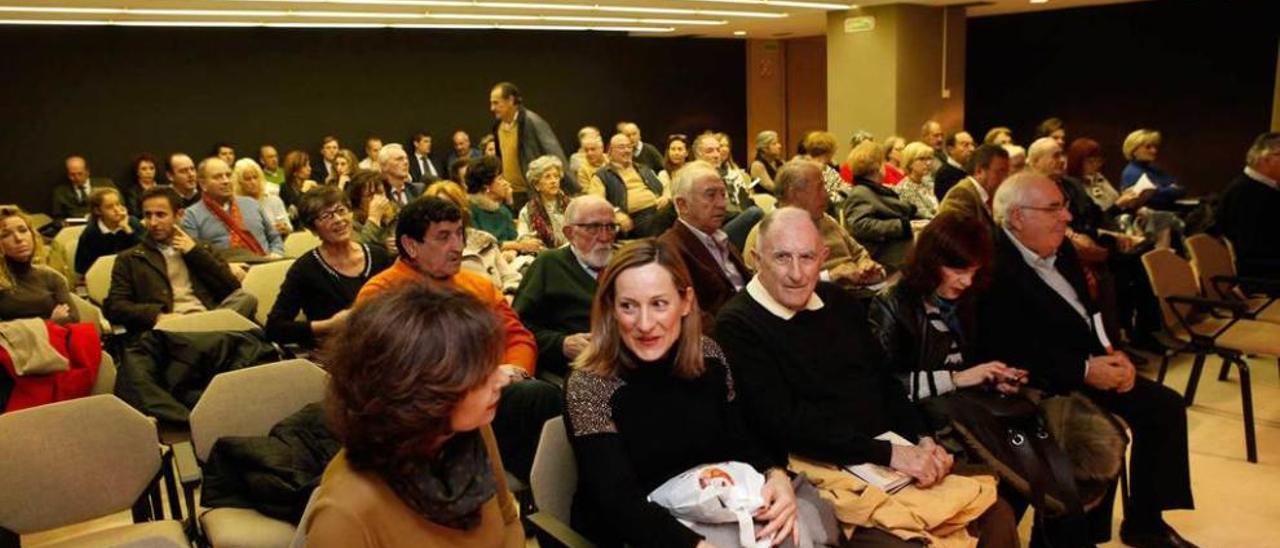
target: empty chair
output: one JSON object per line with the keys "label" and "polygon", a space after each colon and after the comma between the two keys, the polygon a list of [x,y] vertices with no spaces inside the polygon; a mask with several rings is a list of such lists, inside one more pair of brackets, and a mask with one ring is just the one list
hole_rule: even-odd
{"label": "empty chair", "polygon": [[207,311],[175,316],[164,319],[156,323],[155,329],[172,332],[206,332],[229,331],[248,331],[260,328],[250,320],[233,311],[226,309],[215,309]]}
{"label": "empty chair", "polygon": [[85,273],[84,280],[90,300],[97,305],[102,306],[109,292],[112,272],[116,259],[116,255],[106,255],[97,259]]}
{"label": "empty chair", "polygon": [[[54,237],[54,241],[63,254],[63,258],[66,265],[74,265],[77,247],[81,236],[85,230],[86,226],[84,224],[75,226],[67,226],[61,229]],[[69,284],[73,286],[76,285],[76,280],[68,280]],[[70,269],[74,272],[74,268]]]}
{"label": "empty chair", "polygon": [[99,395],[47,405],[0,415],[0,460],[5,468],[0,477],[0,526],[9,533],[26,534],[61,527],[109,515],[133,508],[135,524],[79,535],[66,541],[65,545],[110,546],[133,544],[152,546],[190,546],[182,522],[171,520],[151,521],[154,509],[159,508],[158,491],[163,463],[167,464],[157,443],[156,427],[150,420],[112,395]]}
{"label": "empty chair", "polygon": [[1243,302],[1247,309],[1246,313],[1250,318],[1273,323],[1280,323],[1280,306],[1273,306],[1278,297],[1265,295],[1250,295],[1245,290],[1245,285],[1254,288],[1264,288],[1272,295],[1280,293],[1280,280],[1246,280],[1238,277],[1234,261],[1234,255],[1227,241],[1205,234],[1198,234],[1187,239],[1186,244],[1193,268],[1197,275],[1205,296],[1214,299]]}
{"label": "empty chair", "polygon": [[[1205,360],[1210,353],[1223,359],[1223,378],[1229,365],[1239,370],[1247,455],[1249,462],[1257,462],[1250,370],[1244,355],[1253,354],[1280,357],[1280,325],[1245,318],[1246,307],[1243,303],[1203,298],[1191,265],[1169,249],[1157,249],[1143,255],[1142,260],[1154,291],[1160,303],[1166,335],[1183,345],[1178,351],[1195,354],[1195,359],[1184,395],[1187,405],[1192,405]],[[1162,383],[1167,371],[1167,357],[1160,370],[1158,380]]]}
{"label": "empty chair", "polygon": [[542,430],[530,473],[530,484],[537,512],[527,518],[535,528],[535,533],[541,546],[592,546],[591,542],[569,528],[572,504],[578,481],[576,460],[568,439],[563,417],[557,416],[547,421]]}
{"label": "empty chair", "polygon": [[104,351],[102,355],[97,377],[90,391],[90,395],[106,395],[113,394],[117,375],[117,369],[114,359],[109,353]]}
{"label": "empty chair", "polygon": [[[311,362],[299,359],[283,361],[225,373],[215,376],[190,414],[191,441],[189,446],[174,449],[181,455],[192,454],[201,463],[206,461],[216,441],[225,436],[266,436],[276,424],[298,411],[308,404],[321,401],[324,397],[328,374]],[[204,536],[212,546],[257,547],[288,546],[295,533],[295,527],[291,524],[265,516],[252,509],[234,508],[213,508],[200,515],[199,520]],[[188,463],[183,467],[183,480],[189,507],[193,507],[193,489],[201,478]],[[180,465],[186,460],[180,455]]]}
{"label": "empty chair", "polygon": [[241,283],[242,289],[257,298],[257,307],[254,318],[260,325],[265,325],[269,314],[278,296],[288,271],[295,261],[291,259],[260,264],[252,266]]}
{"label": "empty chair", "polygon": [[305,253],[318,246],[322,243],[319,237],[308,230],[302,230],[288,235],[284,242],[284,248],[285,256],[289,258],[296,258],[301,256]]}

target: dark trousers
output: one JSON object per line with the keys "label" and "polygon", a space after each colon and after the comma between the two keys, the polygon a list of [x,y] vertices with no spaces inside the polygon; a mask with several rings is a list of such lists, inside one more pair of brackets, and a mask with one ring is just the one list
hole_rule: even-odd
{"label": "dark trousers", "polygon": [[[1162,510],[1194,508],[1189,469],[1186,409],[1182,397],[1172,389],[1139,376],[1133,389],[1126,393],[1107,392],[1092,390],[1085,391],[1098,405],[1120,417],[1129,425],[1131,438],[1129,515],[1124,518],[1139,527],[1158,524]],[[1091,513],[1106,512],[1105,522],[1109,526],[1114,497],[1109,497]]]}
{"label": "dark trousers", "polygon": [[492,426],[505,469],[520,480],[527,482],[534,455],[536,451],[543,425],[549,419],[561,414],[563,409],[562,389],[544,381],[531,379],[509,385],[502,390],[501,398]]}

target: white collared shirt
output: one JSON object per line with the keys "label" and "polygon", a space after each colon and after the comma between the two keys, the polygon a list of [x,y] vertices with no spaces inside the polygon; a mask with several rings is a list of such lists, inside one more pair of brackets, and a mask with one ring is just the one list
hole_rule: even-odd
{"label": "white collared shirt", "polygon": [[947,163],[956,168],[964,172],[964,167],[960,163],[956,161],[948,155],[946,157]]}
{"label": "white collared shirt", "polygon": [[571,252],[578,263],[588,275],[597,280],[601,271],[595,269],[585,261],[577,249],[571,244],[567,244]]}
{"label": "white collared shirt", "polygon": [[101,219],[97,219],[97,225],[101,233],[105,235],[114,234],[123,231],[129,220],[124,220],[121,224],[114,229],[110,229],[105,225]]}
{"label": "white collared shirt", "polygon": [[969,177],[965,179],[973,180],[973,184],[976,188],[984,205],[990,203],[990,198],[988,193],[985,189],[982,184],[972,177]]}
{"label": "white collared shirt", "polygon": [[1074,287],[1055,267],[1057,256],[1056,254],[1046,257],[1040,257],[1024,245],[1006,228],[1002,228],[1018,250],[1024,260],[1037,274],[1040,278],[1077,312],[1086,323],[1090,322],[1086,309]]}
{"label": "white collared shirt", "polygon": [[1255,180],[1265,184],[1274,190],[1280,190],[1280,184],[1275,180],[1248,166],[1245,166],[1244,171],[1245,175]]}
{"label": "white collared shirt", "polygon": [[[761,283],[758,276],[754,276],[746,286],[746,290],[750,297],[772,314],[784,320],[791,320],[798,312],[787,307],[776,300]],[[805,310],[814,311],[824,308],[824,303],[815,291],[810,296],[804,307]]]}
{"label": "white collared shirt", "polygon": [[700,241],[709,252],[727,278],[732,284],[735,290],[741,290],[745,283],[743,273],[739,272],[730,259],[728,236],[723,230],[718,230],[713,234],[709,235],[686,222],[683,218],[678,218],[679,222],[685,225]]}

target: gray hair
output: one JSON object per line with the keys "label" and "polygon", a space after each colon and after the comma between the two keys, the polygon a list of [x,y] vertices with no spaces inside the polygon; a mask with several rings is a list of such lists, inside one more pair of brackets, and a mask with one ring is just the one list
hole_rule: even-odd
{"label": "gray hair", "polygon": [[604,145],[603,137],[597,133],[598,134],[588,135],[584,137],[580,140],[580,147],[585,148],[590,143],[599,144],[603,149]]}
{"label": "gray hair", "polygon": [[378,154],[377,160],[380,167],[385,166],[390,161],[392,153],[397,152],[406,153],[402,145],[398,143],[389,143],[383,145]]}
{"label": "gray hair", "polygon": [[1006,150],[1010,158],[1021,156],[1025,158],[1026,152],[1024,148],[1019,145],[1009,143],[1001,146]]}
{"label": "gray hair", "polygon": [[545,155],[535,159],[529,163],[526,174],[526,179],[531,185],[536,184],[546,172],[554,168],[560,170],[563,175],[564,169],[562,161],[557,157],[553,155]]}
{"label": "gray hair", "polygon": [[677,171],[671,185],[672,198],[683,198],[688,199],[692,193],[693,189],[694,183],[706,176],[714,176],[720,178],[718,171],[708,163],[700,160],[696,160],[687,164]]}
{"label": "gray hair", "polygon": [[1052,153],[1053,148],[1061,148],[1055,139],[1048,137],[1043,137],[1034,141],[1030,146],[1027,152],[1027,163],[1033,164],[1042,157]]}
{"label": "gray hair", "polygon": [[[808,178],[808,173],[818,173],[821,179],[821,171],[817,163],[805,160],[790,160],[778,172],[775,178],[775,186],[777,194],[782,202],[788,203],[789,199],[794,196],[795,192],[806,189],[810,182]],[[822,184],[820,180],[817,184]]]}
{"label": "gray hair", "polygon": [[585,194],[571,199],[565,211],[564,222],[567,225],[574,224],[578,222],[582,213],[597,206],[601,206],[610,210],[613,210],[613,205],[602,197],[590,194]]}
{"label": "gray hair", "polygon": [[1256,167],[1265,155],[1272,151],[1280,148],[1280,132],[1269,132],[1258,135],[1246,154],[1246,165],[1252,167]]}
{"label": "gray hair", "polygon": [[1047,177],[1033,171],[1023,171],[1009,177],[1001,184],[995,195],[993,203],[993,213],[998,224],[1007,228],[1013,209],[1027,204],[1028,195],[1035,184],[1044,181],[1049,181]]}
{"label": "gray hair", "polygon": [[779,136],[777,132],[772,130],[766,130],[758,133],[755,140],[757,149],[762,149],[775,142],[779,141]]}
{"label": "gray hair", "polygon": [[768,237],[771,228],[774,223],[789,219],[793,217],[801,218],[815,228],[815,231],[820,231],[808,211],[794,206],[785,206],[776,208],[765,215],[759,223],[755,243],[755,251],[763,260],[764,252],[764,243]]}

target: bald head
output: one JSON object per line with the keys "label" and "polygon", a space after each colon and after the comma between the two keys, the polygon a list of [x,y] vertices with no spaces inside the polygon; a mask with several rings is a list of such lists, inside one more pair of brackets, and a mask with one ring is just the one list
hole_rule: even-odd
{"label": "bald head", "polygon": [[807,305],[820,278],[820,272],[828,252],[817,227],[807,211],[796,207],[781,207],[767,214],[759,225],[756,244],[749,252],[753,255],[759,281],[774,300],[793,311],[799,311]]}
{"label": "bald head", "polygon": [[1058,141],[1050,137],[1042,137],[1033,142],[1028,149],[1026,162],[1029,167],[1040,174],[1055,180],[1060,179],[1065,172],[1065,159],[1061,146]]}
{"label": "bald head", "polygon": [[85,184],[89,179],[90,175],[85,159],[79,156],[71,156],[65,159],[65,167],[68,180],[74,185],[81,186]]}
{"label": "bald head", "polygon": [[223,160],[215,155],[204,159],[197,165],[197,176],[201,189],[211,197],[221,202],[229,201],[233,194],[233,183],[231,167]]}
{"label": "bald head", "polygon": [[590,194],[586,194],[572,199],[566,208],[565,213],[565,224],[576,224],[582,222],[582,219],[595,214],[601,211],[607,210],[611,219],[612,217],[613,206],[606,200],[602,197]]}

